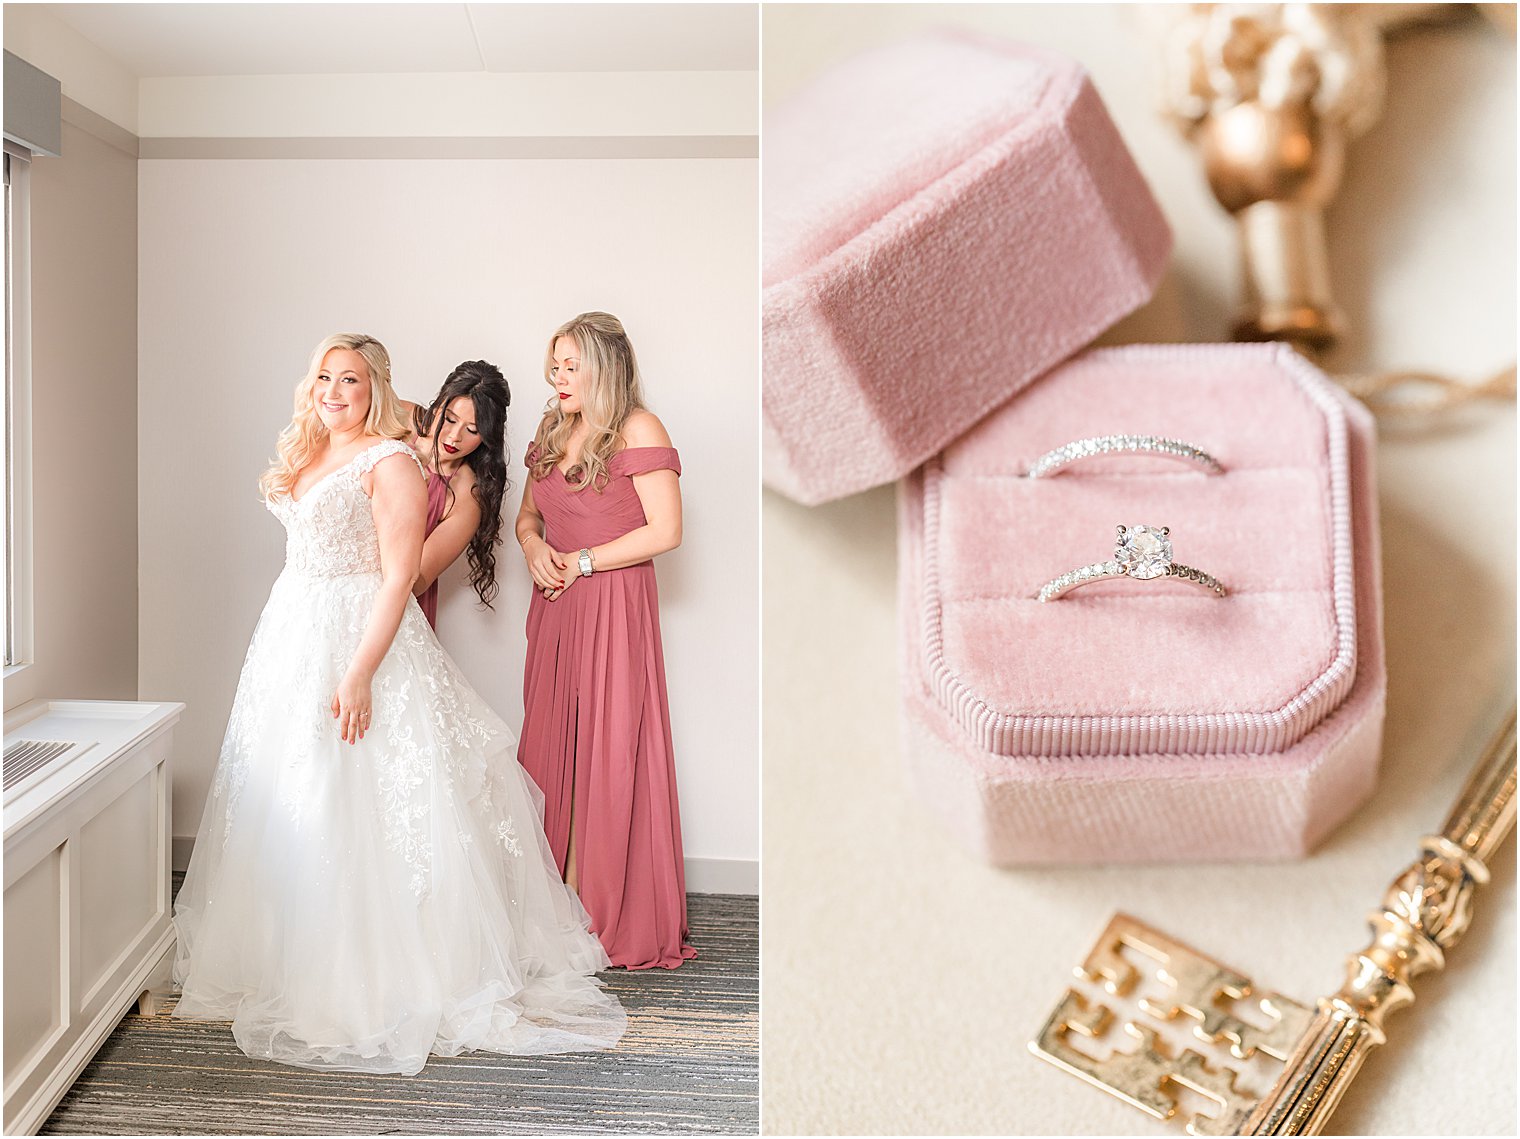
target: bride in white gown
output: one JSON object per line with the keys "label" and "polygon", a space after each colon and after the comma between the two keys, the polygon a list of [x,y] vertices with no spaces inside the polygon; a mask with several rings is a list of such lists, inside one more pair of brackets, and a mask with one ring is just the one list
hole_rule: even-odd
{"label": "bride in white gown", "polygon": [[268,506],[287,530],[286,559],[250,643],[190,866],[174,907],[178,938],[174,976],[182,991],[175,1016],[232,1022],[233,1036],[247,1055],[305,1067],[415,1074],[430,1054],[455,1055],[468,1050],[537,1054],[613,1047],[626,1027],[623,1010],[593,975],[609,963],[580,903],[560,880],[541,825],[541,796],[515,761],[516,739],[445,655],[411,593],[423,540],[425,488],[382,346],[370,337],[339,334],[320,344],[296,393],[294,420],[280,438],[279,456],[261,482]]}

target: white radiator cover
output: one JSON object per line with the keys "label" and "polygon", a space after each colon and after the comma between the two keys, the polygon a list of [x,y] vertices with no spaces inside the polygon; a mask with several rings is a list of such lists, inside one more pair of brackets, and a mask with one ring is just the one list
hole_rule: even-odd
{"label": "white radiator cover", "polygon": [[85,1065],[132,1005],[149,989],[167,989],[174,944],[171,905],[170,777],[168,766],[171,731],[185,705],[166,703],[38,700],[5,715],[5,739],[69,740],[83,745],[4,793],[4,1129],[7,1134],[35,1134]]}

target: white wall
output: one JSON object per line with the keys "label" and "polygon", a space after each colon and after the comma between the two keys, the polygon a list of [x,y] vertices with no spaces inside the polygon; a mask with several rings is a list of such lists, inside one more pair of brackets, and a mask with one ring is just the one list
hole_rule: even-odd
{"label": "white wall", "polygon": [[622,317],[639,354],[650,404],[666,424],[684,462],[685,544],[657,563],[687,859],[758,861],[757,175],[754,159],[534,160],[142,160],[139,164],[139,357],[140,697],[188,703],[175,738],[174,834],[192,836],[197,827],[247,641],[283,557],[283,532],[257,498],[255,483],[289,414],[292,389],[314,344],[333,330],[360,330],[380,337],[390,349],[401,394],[425,401],[457,361],[482,357],[500,365],[514,391],[508,432],[515,494],[508,508],[495,614],[477,611],[458,567],[443,579],[440,639],[490,703],[514,726],[520,724],[524,618],[531,584],[510,535],[523,453],[549,392],[540,375],[543,346],[553,328],[576,312],[599,307]]}
{"label": "white wall", "polygon": [[6,683],[7,708],[33,698],[133,699],[137,696],[136,269],[136,158],[65,120],[60,157],[37,157],[31,164],[32,462],[34,663]]}
{"label": "white wall", "polygon": [[142,79],[139,86],[141,135],[145,138],[361,137],[365,138],[603,136],[725,136],[753,134],[757,75],[753,71],[687,72],[511,73],[336,75],[249,75]]}

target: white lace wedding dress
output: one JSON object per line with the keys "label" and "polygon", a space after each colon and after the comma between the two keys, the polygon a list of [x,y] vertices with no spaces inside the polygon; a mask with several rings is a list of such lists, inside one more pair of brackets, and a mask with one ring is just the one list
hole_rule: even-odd
{"label": "white lace wedding dress", "polygon": [[578,900],[561,882],[541,827],[541,796],[515,761],[515,738],[445,655],[417,604],[409,599],[396,637],[373,679],[373,728],[355,745],[343,743],[328,704],[362,636],[380,580],[378,542],[361,475],[387,456],[413,453],[404,443],[386,440],[310,487],[301,501],[279,500],[270,506],[287,530],[287,559],[252,637],[189,869],[175,905],[177,1016],[231,1022],[235,1040],[248,1055],[305,1067],[414,1074],[430,1054],[455,1055],[468,1050],[536,1054],[612,1047],[626,1027],[623,1010],[593,976],[609,962]]}

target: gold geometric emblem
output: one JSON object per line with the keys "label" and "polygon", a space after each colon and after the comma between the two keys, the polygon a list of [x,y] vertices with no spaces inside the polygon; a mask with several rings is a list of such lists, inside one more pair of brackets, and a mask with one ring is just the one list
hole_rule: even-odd
{"label": "gold geometric emblem", "polygon": [[1293,1048],[1313,1018],[1314,1010],[1275,992],[1257,992],[1249,978],[1125,914],[1115,915],[1082,965],[1074,971],[1079,985],[1068,989],[1030,1047],[1036,1055],[1092,1083],[1158,1119],[1186,1118],[1189,1135],[1235,1135],[1258,1101],[1271,1089]]}
{"label": "gold geometric emblem", "polygon": [[1469,929],[1475,890],[1490,879],[1488,863],[1515,825],[1517,780],[1516,711],[1513,705],[1466,780],[1440,832],[1422,837],[1419,856],[1387,887],[1380,907],[1369,915],[1370,942],[1347,960],[1342,986],[1311,1009],[1273,992],[1257,992],[1246,976],[1125,915],[1115,915],[1082,966],[1075,970],[1078,986],[1068,990],[1029,1048],[1037,1055],[1163,1120],[1183,1118],[1191,1135],[1317,1135],[1323,1132],[1346,1090],[1372,1052],[1386,1042],[1385,1018],[1414,1000],[1413,977],[1445,966],[1446,954]]}

